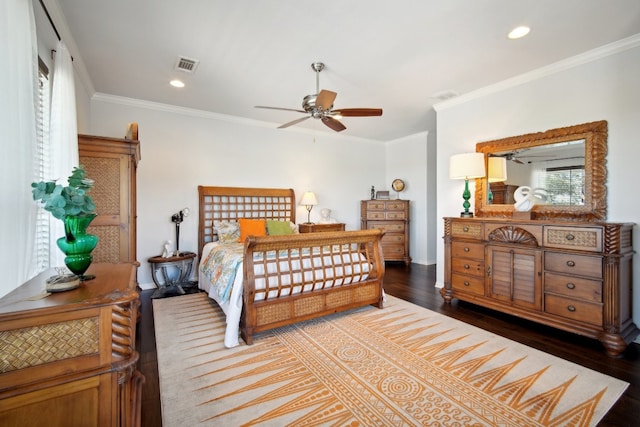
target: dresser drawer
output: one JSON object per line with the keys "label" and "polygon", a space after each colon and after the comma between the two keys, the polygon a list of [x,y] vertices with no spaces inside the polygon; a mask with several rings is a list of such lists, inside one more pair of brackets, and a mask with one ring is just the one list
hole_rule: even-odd
{"label": "dresser drawer", "polygon": [[574,227],[552,226],[544,226],[544,246],[549,247],[598,252],[602,252],[603,230],[601,227]]}
{"label": "dresser drawer", "polygon": [[479,295],[484,295],[484,277],[475,277],[462,275],[453,273],[451,279],[452,283],[451,284],[453,289],[457,291],[467,292]]}
{"label": "dresser drawer", "polygon": [[369,229],[383,229],[387,233],[405,233],[405,223],[398,221],[393,222],[389,221],[381,221],[377,222],[373,221],[369,221],[367,225]]}
{"label": "dresser drawer", "polygon": [[453,237],[457,237],[473,239],[480,240],[483,238],[483,228],[482,223],[475,223],[471,221],[452,221],[451,226],[451,234]]}
{"label": "dresser drawer", "polygon": [[586,323],[598,326],[602,326],[602,314],[603,312],[602,305],[597,303],[591,303],[554,295],[545,294],[545,312]]}
{"label": "dresser drawer", "polygon": [[405,209],[405,203],[397,201],[388,201],[385,204],[387,210],[402,211],[406,210]]}
{"label": "dresser drawer", "polygon": [[484,260],[474,260],[459,258],[451,260],[451,264],[452,272],[455,273],[467,274],[471,275],[484,277]]}
{"label": "dresser drawer", "polygon": [[406,219],[406,214],[403,210],[397,211],[396,211],[391,210],[386,212],[386,219],[391,220],[402,220]]}
{"label": "dresser drawer", "polygon": [[404,244],[405,240],[405,236],[404,234],[396,233],[386,233],[383,236],[381,240],[383,244]]}
{"label": "dresser drawer", "polygon": [[405,252],[404,249],[404,245],[392,244],[386,244],[382,241],[382,250],[384,259],[403,257]]}
{"label": "dresser drawer", "polygon": [[367,201],[365,202],[366,206],[366,210],[385,210],[385,202],[383,201]]}
{"label": "dresser drawer", "polygon": [[602,258],[593,256],[545,251],[544,266],[544,270],[574,275],[584,276],[598,279],[602,279]]}
{"label": "dresser drawer", "polygon": [[575,299],[579,299],[592,302],[602,302],[602,282],[598,281],[546,272],[545,275],[545,292],[550,292],[570,297]]}
{"label": "dresser drawer", "polygon": [[454,241],[451,245],[452,253],[452,257],[457,258],[470,258],[482,260],[484,259],[484,245],[481,243],[475,243],[459,241]]}

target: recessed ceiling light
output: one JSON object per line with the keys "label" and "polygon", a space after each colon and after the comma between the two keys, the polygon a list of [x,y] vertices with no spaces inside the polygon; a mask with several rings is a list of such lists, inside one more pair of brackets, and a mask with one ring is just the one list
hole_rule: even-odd
{"label": "recessed ceiling light", "polygon": [[526,26],[520,26],[513,29],[513,30],[509,32],[508,37],[510,39],[517,39],[525,36],[526,35],[530,32],[530,28]]}
{"label": "recessed ceiling light", "polygon": [[183,88],[185,85],[182,81],[175,79],[170,81],[170,85],[177,88]]}

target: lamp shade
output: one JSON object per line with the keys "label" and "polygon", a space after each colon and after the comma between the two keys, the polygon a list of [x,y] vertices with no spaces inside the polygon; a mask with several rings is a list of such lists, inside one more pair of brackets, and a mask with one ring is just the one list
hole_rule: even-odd
{"label": "lamp shade", "polygon": [[507,177],[507,163],[506,158],[502,157],[488,157],[487,167],[488,171],[487,172],[488,182],[499,182],[506,181]]}
{"label": "lamp shade", "polygon": [[485,176],[485,165],[484,154],[482,153],[472,152],[474,153],[464,153],[451,156],[449,166],[449,175],[451,179],[462,179],[479,178]]}
{"label": "lamp shade", "polygon": [[304,193],[300,202],[300,205],[309,206],[313,206],[318,204],[316,197],[314,193],[315,192],[308,191]]}

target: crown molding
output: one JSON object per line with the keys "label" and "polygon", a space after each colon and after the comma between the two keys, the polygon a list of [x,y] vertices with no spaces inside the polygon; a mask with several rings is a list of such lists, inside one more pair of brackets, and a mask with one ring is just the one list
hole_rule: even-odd
{"label": "crown molding", "polygon": [[473,91],[445,101],[436,104],[432,107],[437,111],[442,111],[491,94],[496,93],[515,87],[585,64],[640,46],[640,33],[586,52],[531,71]]}
{"label": "crown molding", "polygon": [[320,134],[333,138],[371,143],[382,144],[383,141],[344,135],[338,135],[329,132],[303,128],[289,129],[276,129],[278,124],[272,122],[268,122],[211,112],[209,111],[178,106],[174,105],[119,96],[97,92],[91,97],[91,101],[102,102],[127,106],[157,111],[210,120],[215,120],[247,126],[260,127],[280,132],[292,132],[310,135],[316,137]]}

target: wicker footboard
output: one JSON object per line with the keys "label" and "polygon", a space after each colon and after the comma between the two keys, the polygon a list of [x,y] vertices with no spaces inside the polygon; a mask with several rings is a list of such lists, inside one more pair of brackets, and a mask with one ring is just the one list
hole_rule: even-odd
{"label": "wicker footboard", "polygon": [[[248,345],[253,343],[253,334],[270,329],[370,304],[382,309],[384,266],[380,242],[383,233],[380,229],[342,232],[310,233],[285,236],[250,237],[245,241],[243,299],[243,311],[240,325],[242,338]],[[286,265],[285,273],[280,273],[278,265]],[[294,294],[296,288],[311,289]]]}

